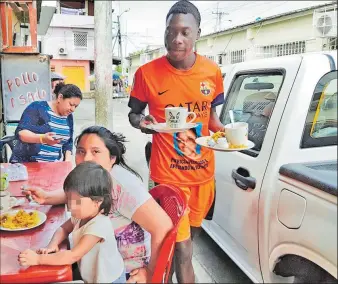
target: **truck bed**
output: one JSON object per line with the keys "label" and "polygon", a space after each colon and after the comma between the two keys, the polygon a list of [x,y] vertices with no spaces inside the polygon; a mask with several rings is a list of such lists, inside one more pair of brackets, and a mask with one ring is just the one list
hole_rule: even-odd
{"label": "truck bed", "polygon": [[311,163],[292,163],[283,165],[280,169],[279,173],[287,177],[292,178],[330,194],[337,196],[337,160],[330,161]]}

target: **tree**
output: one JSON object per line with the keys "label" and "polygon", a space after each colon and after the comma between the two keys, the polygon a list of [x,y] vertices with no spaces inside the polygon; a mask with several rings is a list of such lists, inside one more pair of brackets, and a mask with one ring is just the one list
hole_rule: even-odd
{"label": "tree", "polygon": [[122,68],[121,64],[117,66],[115,70],[116,70],[116,72],[122,73]]}

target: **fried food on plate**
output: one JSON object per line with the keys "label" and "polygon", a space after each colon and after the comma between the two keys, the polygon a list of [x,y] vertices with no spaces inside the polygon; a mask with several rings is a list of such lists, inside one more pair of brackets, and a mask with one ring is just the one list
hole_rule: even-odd
{"label": "fried food on plate", "polygon": [[6,213],[2,215],[0,221],[0,225],[4,228],[11,229],[15,229],[30,228],[35,226],[39,224],[40,220],[37,211],[29,212],[24,211],[26,210],[19,210],[16,214]]}

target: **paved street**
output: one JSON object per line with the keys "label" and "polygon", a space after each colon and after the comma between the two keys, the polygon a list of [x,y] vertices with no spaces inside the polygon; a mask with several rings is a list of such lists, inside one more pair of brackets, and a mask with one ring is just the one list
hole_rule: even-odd
{"label": "paved street", "polygon": [[[194,250],[193,263],[198,283],[252,283],[237,266],[218,246],[205,232],[202,232],[199,238],[194,241]],[[147,141],[151,139],[149,136],[143,134],[138,130],[131,127],[128,120],[127,115],[129,110],[127,106],[127,99],[116,99],[112,101],[113,132],[121,132],[126,136],[128,140],[126,156],[128,164],[139,172],[143,178],[146,187],[148,183],[148,171],[144,154],[144,147]],[[78,135],[83,128],[94,124],[95,110],[95,101],[86,99],[82,101],[75,113],[75,135]]]}

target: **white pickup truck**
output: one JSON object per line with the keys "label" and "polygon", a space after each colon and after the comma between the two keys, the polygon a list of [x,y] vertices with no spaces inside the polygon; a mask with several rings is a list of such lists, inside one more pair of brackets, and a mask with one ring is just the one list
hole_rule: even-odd
{"label": "white pickup truck", "polygon": [[337,274],[337,53],[333,52],[286,56],[246,62],[228,66],[223,70],[225,74],[224,84],[226,99],[224,105],[218,108],[222,123],[229,123],[228,111],[232,109],[235,113],[235,120],[249,122],[249,138],[257,145],[253,149],[240,152],[216,152],[216,199],[213,220],[203,222],[203,228],[253,281],[259,283],[319,283],[336,282]]}

